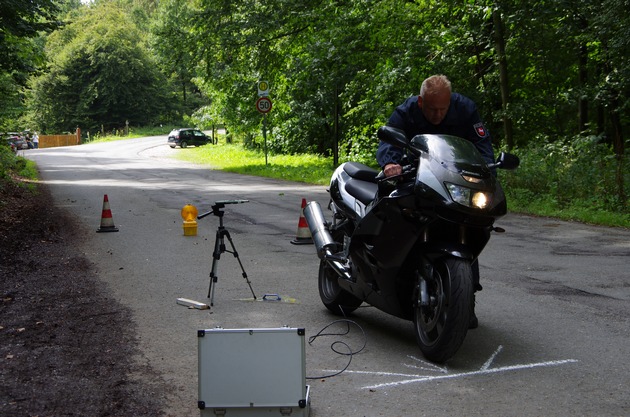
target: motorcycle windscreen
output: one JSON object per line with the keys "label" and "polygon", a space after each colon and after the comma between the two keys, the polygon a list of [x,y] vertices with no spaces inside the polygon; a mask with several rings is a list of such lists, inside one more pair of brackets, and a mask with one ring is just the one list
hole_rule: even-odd
{"label": "motorcycle windscreen", "polygon": [[429,154],[430,158],[439,161],[444,167],[450,171],[460,173],[469,173],[484,177],[492,174],[481,154],[472,142],[455,136],[448,135],[424,134],[415,136],[411,141],[411,146],[421,150]]}

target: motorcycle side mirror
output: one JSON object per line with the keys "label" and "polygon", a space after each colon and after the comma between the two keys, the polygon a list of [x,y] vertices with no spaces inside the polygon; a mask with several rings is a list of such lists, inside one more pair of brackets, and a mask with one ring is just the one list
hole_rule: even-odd
{"label": "motorcycle side mirror", "polygon": [[489,168],[494,168],[494,167],[503,169],[512,170],[516,169],[520,164],[520,159],[516,155],[505,152],[501,152],[497,159],[495,164]]}
{"label": "motorcycle side mirror", "polygon": [[407,139],[406,135],[404,131],[400,129],[388,126],[382,126],[377,130],[377,135],[380,140],[393,146],[407,150],[414,155],[418,155],[422,149],[418,149],[415,147],[410,145],[410,143]]}
{"label": "motorcycle side mirror", "polygon": [[396,147],[401,148],[408,148],[408,143],[404,131],[400,129],[388,126],[383,126],[378,129],[377,134],[378,138],[382,141]]}

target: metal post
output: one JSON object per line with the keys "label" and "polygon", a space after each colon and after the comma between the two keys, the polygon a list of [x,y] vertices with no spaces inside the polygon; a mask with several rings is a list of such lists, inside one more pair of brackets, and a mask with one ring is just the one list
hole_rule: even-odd
{"label": "metal post", "polygon": [[267,148],[266,125],[267,114],[265,112],[263,115],[263,133],[264,143],[265,161],[265,165],[269,164],[268,163],[268,152]]}

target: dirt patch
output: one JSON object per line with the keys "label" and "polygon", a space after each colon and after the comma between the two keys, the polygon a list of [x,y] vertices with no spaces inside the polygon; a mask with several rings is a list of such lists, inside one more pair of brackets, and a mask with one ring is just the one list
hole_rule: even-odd
{"label": "dirt patch", "polygon": [[0,184],[0,416],[162,416],[165,387],[157,374],[133,361],[138,353],[130,311],[112,298],[108,289],[97,277],[96,268],[80,252],[82,232],[65,212],[54,207],[49,192],[40,184],[34,193],[23,186]]}

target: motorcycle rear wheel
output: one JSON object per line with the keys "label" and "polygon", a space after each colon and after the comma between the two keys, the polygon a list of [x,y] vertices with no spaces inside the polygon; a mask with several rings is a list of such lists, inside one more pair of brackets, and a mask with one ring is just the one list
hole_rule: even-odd
{"label": "motorcycle rear wheel", "polygon": [[461,346],[468,331],[473,297],[472,271],[470,262],[459,258],[443,258],[436,261],[433,265],[433,278],[427,281],[427,289],[430,300],[430,306],[415,306],[413,320],[416,339],[425,357],[433,362],[442,363],[451,358]]}
{"label": "motorcycle rear wheel", "polygon": [[339,276],[330,266],[327,261],[321,260],[319,270],[318,283],[320,298],[325,307],[335,315],[345,316],[356,310],[362,303],[362,301],[339,286],[338,282]]}

